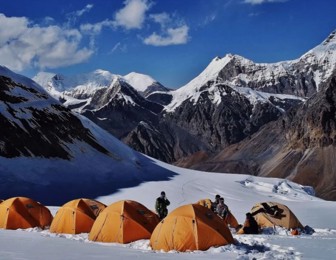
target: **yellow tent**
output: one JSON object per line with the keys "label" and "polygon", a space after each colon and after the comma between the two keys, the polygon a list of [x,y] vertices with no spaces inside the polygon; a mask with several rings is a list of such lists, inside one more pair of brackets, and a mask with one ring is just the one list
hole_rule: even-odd
{"label": "yellow tent", "polygon": [[202,206],[207,207],[209,209],[213,208],[212,207],[212,202],[211,200],[207,198],[208,199],[203,199],[199,200],[196,204],[198,204]]}
{"label": "yellow tent", "polygon": [[48,208],[37,202],[29,198],[23,197],[14,197],[3,201],[0,205],[0,228],[9,229],[17,229],[21,228],[23,229],[35,227],[46,228],[44,227],[50,226],[53,217],[52,216]]}
{"label": "yellow tent", "polygon": [[124,200],[112,204],[105,209],[99,216],[95,222],[89,235],[89,240],[95,241],[106,242],[129,243],[137,240],[150,238],[151,234],[155,227],[159,222],[158,216],[141,204],[137,202],[129,200]]}
{"label": "yellow tent", "polygon": [[255,219],[258,224],[261,228],[279,226],[284,227],[288,229],[295,228],[299,228],[303,229],[303,226],[291,210],[286,206],[282,204],[274,202],[265,202],[263,203],[259,203],[253,206],[250,212]]}
{"label": "yellow tent", "polygon": [[222,219],[206,207],[196,204],[189,204],[178,208],[173,211],[163,220],[159,223],[153,232],[150,241],[151,247],[155,250],[162,250],[167,251],[174,250],[178,251],[199,250],[206,250],[213,246],[222,246],[227,244],[234,243],[232,235],[226,224],[224,223]]}
{"label": "yellow tent", "polygon": [[103,204],[95,200],[82,198],[80,199],[73,200],[63,205],[58,211],[50,227],[50,232],[55,233],[61,233],[74,234],[85,233],[89,233],[95,220],[101,211],[107,207]]}
{"label": "yellow tent", "polygon": [[[229,209],[229,212],[227,218],[226,217],[225,221],[230,227],[237,228],[239,226],[238,222],[235,217]],[[207,198],[208,199],[204,199],[197,201],[199,202],[195,203],[205,207],[209,209],[212,209],[212,202],[211,200]]]}

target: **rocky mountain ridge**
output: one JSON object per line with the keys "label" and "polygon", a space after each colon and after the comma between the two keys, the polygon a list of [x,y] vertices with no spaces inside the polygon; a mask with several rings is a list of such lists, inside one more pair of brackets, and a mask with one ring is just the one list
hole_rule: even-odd
{"label": "rocky mountain ridge", "polygon": [[231,172],[246,173],[261,176],[287,178],[304,185],[309,185],[315,188],[317,195],[325,199],[336,200],[336,170],[335,166],[336,150],[336,72],[328,81],[320,86],[321,90],[309,99],[304,104],[284,115],[276,121],[267,124],[250,138],[228,147],[212,157],[197,162],[192,165],[187,161],[192,161],[192,155],[189,159],[179,163],[197,169],[220,172]]}
{"label": "rocky mountain ridge", "polygon": [[[134,81],[132,77],[144,79],[140,91],[134,91],[130,94],[120,96],[109,90],[111,84],[95,90],[93,93],[81,94],[69,91],[64,93],[67,97],[64,104],[83,114],[137,150],[146,154],[168,162],[174,162],[183,157],[189,156],[198,151],[202,151],[208,154],[215,154],[224,148],[248,138],[266,124],[276,120],[292,108],[298,106],[308,98],[316,94],[335,70],[336,58],[336,35],[334,31],[325,41],[296,60],[280,62],[271,64],[255,63],[238,55],[228,54],[222,58],[216,57],[199,75],[184,86],[176,90],[168,91],[164,90],[151,92],[144,97],[143,87],[154,81],[149,76],[130,74],[123,79],[117,76],[112,81],[118,78],[119,85],[126,85]],[[107,98],[110,102],[101,101]],[[191,147],[190,142],[195,142]]]}

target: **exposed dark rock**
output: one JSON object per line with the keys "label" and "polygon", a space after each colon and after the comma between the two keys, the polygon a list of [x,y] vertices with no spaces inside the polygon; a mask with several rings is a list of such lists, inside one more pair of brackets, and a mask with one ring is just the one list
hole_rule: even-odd
{"label": "exposed dark rock", "polygon": [[170,93],[160,92],[155,92],[153,93],[152,93],[147,96],[146,95],[146,99],[150,101],[155,102],[164,106],[169,104],[172,100],[172,95]]}
{"label": "exposed dark rock", "polygon": [[90,103],[84,107],[82,114],[90,119],[100,126],[119,138],[126,136],[131,131],[142,121],[151,122],[156,122],[158,117],[157,114],[160,113],[163,108],[162,106],[156,103],[148,101],[124,81],[116,81],[108,88],[100,89],[94,94]]}
{"label": "exposed dark rock", "polygon": [[[84,128],[79,119],[73,115],[71,111],[56,102],[52,103],[47,95],[15,82],[9,78],[0,75],[0,98],[1,104],[0,122],[1,126],[0,145],[0,156],[10,158],[22,156],[29,157],[35,156],[48,158],[57,157],[55,158],[69,159],[73,156],[67,146],[76,142],[84,142],[93,147],[98,151],[102,153],[108,154],[107,150],[98,144],[88,129]],[[41,104],[48,104],[41,106]]]}

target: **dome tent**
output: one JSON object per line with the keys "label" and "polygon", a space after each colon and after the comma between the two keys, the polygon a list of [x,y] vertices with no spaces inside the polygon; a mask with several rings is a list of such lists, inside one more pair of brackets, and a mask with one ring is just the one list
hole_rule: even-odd
{"label": "dome tent", "polygon": [[124,200],[112,204],[105,209],[98,217],[95,222],[89,235],[89,240],[93,241],[106,242],[128,243],[142,239],[149,239],[153,230],[159,222],[159,219],[157,215],[138,202],[129,200]]}
{"label": "dome tent", "polygon": [[274,202],[265,202],[261,203],[258,203],[254,205],[250,212],[255,219],[258,224],[261,228],[268,227],[280,226],[289,229],[295,228],[299,228],[303,229],[303,226],[293,212],[286,206],[280,203]]}
{"label": "dome tent", "polygon": [[178,208],[173,211],[163,220],[159,223],[153,232],[150,240],[150,244],[154,250],[162,250],[167,251],[174,250],[178,251],[199,250],[206,250],[213,246],[221,246],[235,242],[234,241],[231,232],[220,217],[207,208],[197,204],[189,204]]}
{"label": "dome tent", "polygon": [[58,211],[50,227],[50,232],[55,233],[80,234],[78,233],[89,233],[95,220],[101,211],[107,207],[103,204],[95,200],[82,198],[68,202],[61,207]]}
{"label": "dome tent", "polygon": [[0,228],[9,229],[25,229],[29,228],[36,227],[44,228],[50,226],[53,218],[48,208],[47,208],[40,203],[29,198],[23,197],[14,197],[3,201],[0,205]]}

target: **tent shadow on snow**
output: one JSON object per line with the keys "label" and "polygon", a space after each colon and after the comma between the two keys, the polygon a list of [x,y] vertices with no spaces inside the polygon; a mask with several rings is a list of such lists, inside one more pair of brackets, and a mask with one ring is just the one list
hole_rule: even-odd
{"label": "tent shadow on snow", "polygon": [[[21,178],[14,176],[9,172],[7,176],[2,172],[2,178],[0,186],[1,193],[1,197],[5,199],[16,196],[23,196],[32,198],[39,201],[45,205],[50,205],[59,206],[69,201],[80,197],[95,198],[101,196],[109,195],[115,193],[120,189],[138,186],[142,183],[150,181],[161,181],[168,180],[177,174],[158,165],[157,166],[156,161],[137,153],[137,159],[141,159],[141,163],[135,167],[130,169],[126,167],[127,171],[121,167],[114,169],[112,164],[111,169],[110,176],[98,176],[93,172],[71,172],[71,177],[69,171],[63,173],[58,170],[57,175],[50,171],[46,171],[43,176],[34,177],[24,176],[23,173]],[[24,169],[26,161],[22,161],[20,166]],[[48,177],[49,174],[54,174],[53,178]],[[4,158],[0,158],[0,170],[1,172],[1,160]],[[40,180],[34,180],[34,178],[43,178]],[[44,181],[43,177],[51,179]],[[47,161],[49,159],[39,159]]]}

